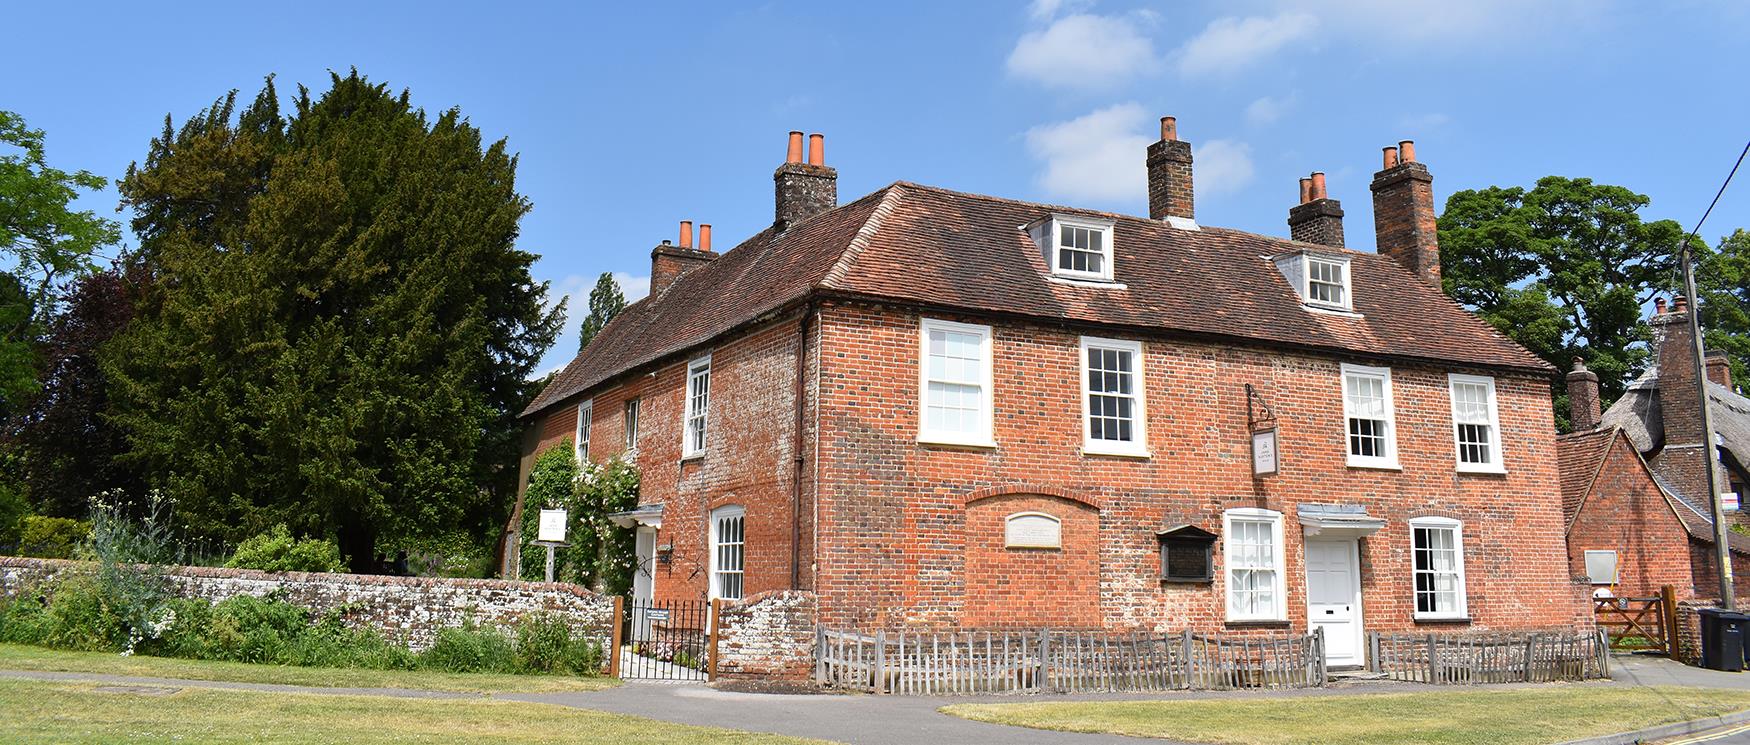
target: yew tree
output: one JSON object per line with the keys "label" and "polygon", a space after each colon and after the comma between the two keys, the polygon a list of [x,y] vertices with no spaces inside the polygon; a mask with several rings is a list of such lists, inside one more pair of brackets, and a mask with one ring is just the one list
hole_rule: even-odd
{"label": "yew tree", "polygon": [[271,77],[252,103],[238,110],[235,91],[175,128],[171,119],[119,185],[153,280],[134,320],[103,351],[115,421],[127,431],[130,458],[177,499],[177,512],[192,531],[238,540],[281,523],[304,535],[335,535],[354,571],[368,570],[380,540],[404,541],[468,530],[485,538],[503,524],[505,491],[514,487],[518,439],[514,416],[531,396],[530,374],[563,322],[563,304],[547,309],[547,286],[530,277],[534,255],[517,248],[518,224],[531,205],[515,188],[517,159],[502,140],[488,143],[456,108],[430,116],[399,94],[355,72],[332,75],[329,89],[317,96],[301,86],[290,111],[283,111]]}

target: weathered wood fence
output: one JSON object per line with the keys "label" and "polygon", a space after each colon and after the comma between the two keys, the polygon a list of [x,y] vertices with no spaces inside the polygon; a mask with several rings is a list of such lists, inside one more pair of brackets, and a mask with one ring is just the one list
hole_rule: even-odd
{"label": "weathered wood fence", "polygon": [[1677,635],[1676,595],[1674,586],[1662,586],[1660,595],[1647,597],[1603,597],[1594,599],[1594,615],[1597,625],[1606,632],[1611,648],[1626,651],[1647,651],[1663,653],[1675,659],[1679,657],[1676,641]]}
{"label": "weathered wood fence", "polygon": [[870,635],[817,628],[816,679],[821,684],[845,689],[898,694],[962,694],[1036,692],[1150,691],[1263,687],[1286,688],[1322,686],[1326,679],[1322,634],[1226,638],[1187,631],[1174,634],[1060,630],[999,630],[940,633],[880,632]]}
{"label": "weathered wood fence", "polygon": [[1608,676],[1609,647],[1602,633],[1583,634],[1556,632],[1482,634],[1406,634],[1369,632],[1370,668],[1394,680],[1439,684],[1538,682],[1600,678]]}

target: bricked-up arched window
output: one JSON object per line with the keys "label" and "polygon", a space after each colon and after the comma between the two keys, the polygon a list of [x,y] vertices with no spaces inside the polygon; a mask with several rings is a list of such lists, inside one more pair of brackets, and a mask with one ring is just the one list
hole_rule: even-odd
{"label": "bricked-up arched window", "polygon": [[709,598],[740,599],[743,595],[745,533],[744,528],[745,508],[738,506],[723,506],[712,511],[710,521]]}

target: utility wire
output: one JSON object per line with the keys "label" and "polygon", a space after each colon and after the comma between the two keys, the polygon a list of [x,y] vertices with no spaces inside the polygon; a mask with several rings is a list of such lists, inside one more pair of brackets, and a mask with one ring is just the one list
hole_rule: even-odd
{"label": "utility wire", "polygon": [[1750,151],[1750,141],[1747,141],[1745,147],[1734,166],[1717,192],[1709,206],[1691,232],[1685,242],[1686,247],[1689,241],[1694,239],[1714,208],[1720,200],[1723,194]]}

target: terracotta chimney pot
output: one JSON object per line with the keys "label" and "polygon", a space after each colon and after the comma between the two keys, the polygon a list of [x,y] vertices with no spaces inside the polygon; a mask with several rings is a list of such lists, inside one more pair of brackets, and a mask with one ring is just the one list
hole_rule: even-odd
{"label": "terracotta chimney pot", "polygon": [[1383,148],[1383,163],[1382,170],[1388,170],[1398,165],[1399,161],[1399,155],[1397,147],[1393,146],[1388,146]]}
{"label": "terracotta chimney pot", "polygon": [[1305,204],[1312,201],[1312,179],[1308,177],[1299,178],[1299,204]]}
{"label": "terracotta chimney pot", "polygon": [[1313,172],[1311,175],[1312,199],[1317,200],[1327,198],[1326,175],[1322,172]]}
{"label": "terracotta chimney pot", "polygon": [[809,134],[809,143],[808,164],[815,166],[824,166],[824,135],[820,133]]}
{"label": "terracotta chimney pot", "polygon": [[1416,162],[1415,149],[1414,142],[1410,140],[1404,140],[1399,143],[1398,149],[1401,161],[1406,163],[1411,162]]}
{"label": "terracotta chimney pot", "polygon": [[1172,116],[1166,116],[1161,118],[1160,122],[1161,128],[1161,139],[1165,141],[1172,141],[1177,140],[1176,123],[1176,118]]}
{"label": "terracotta chimney pot", "polygon": [[1667,313],[1667,303],[1666,299],[1662,297],[1654,298],[1655,315]]}
{"label": "terracotta chimney pot", "polygon": [[699,250],[706,252],[712,251],[712,226],[702,222],[699,226]]}
{"label": "terracotta chimney pot", "polygon": [[786,163],[801,163],[803,160],[803,133],[800,131],[790,131],[788,137],[788,142],[786,158]]}
{"label": "terracotta chimney pot", "polygon": [[679,239],[678,244],[680,248],[689,249],[693,246],[693,223],[689,220],[682,220],[679,224]]}

